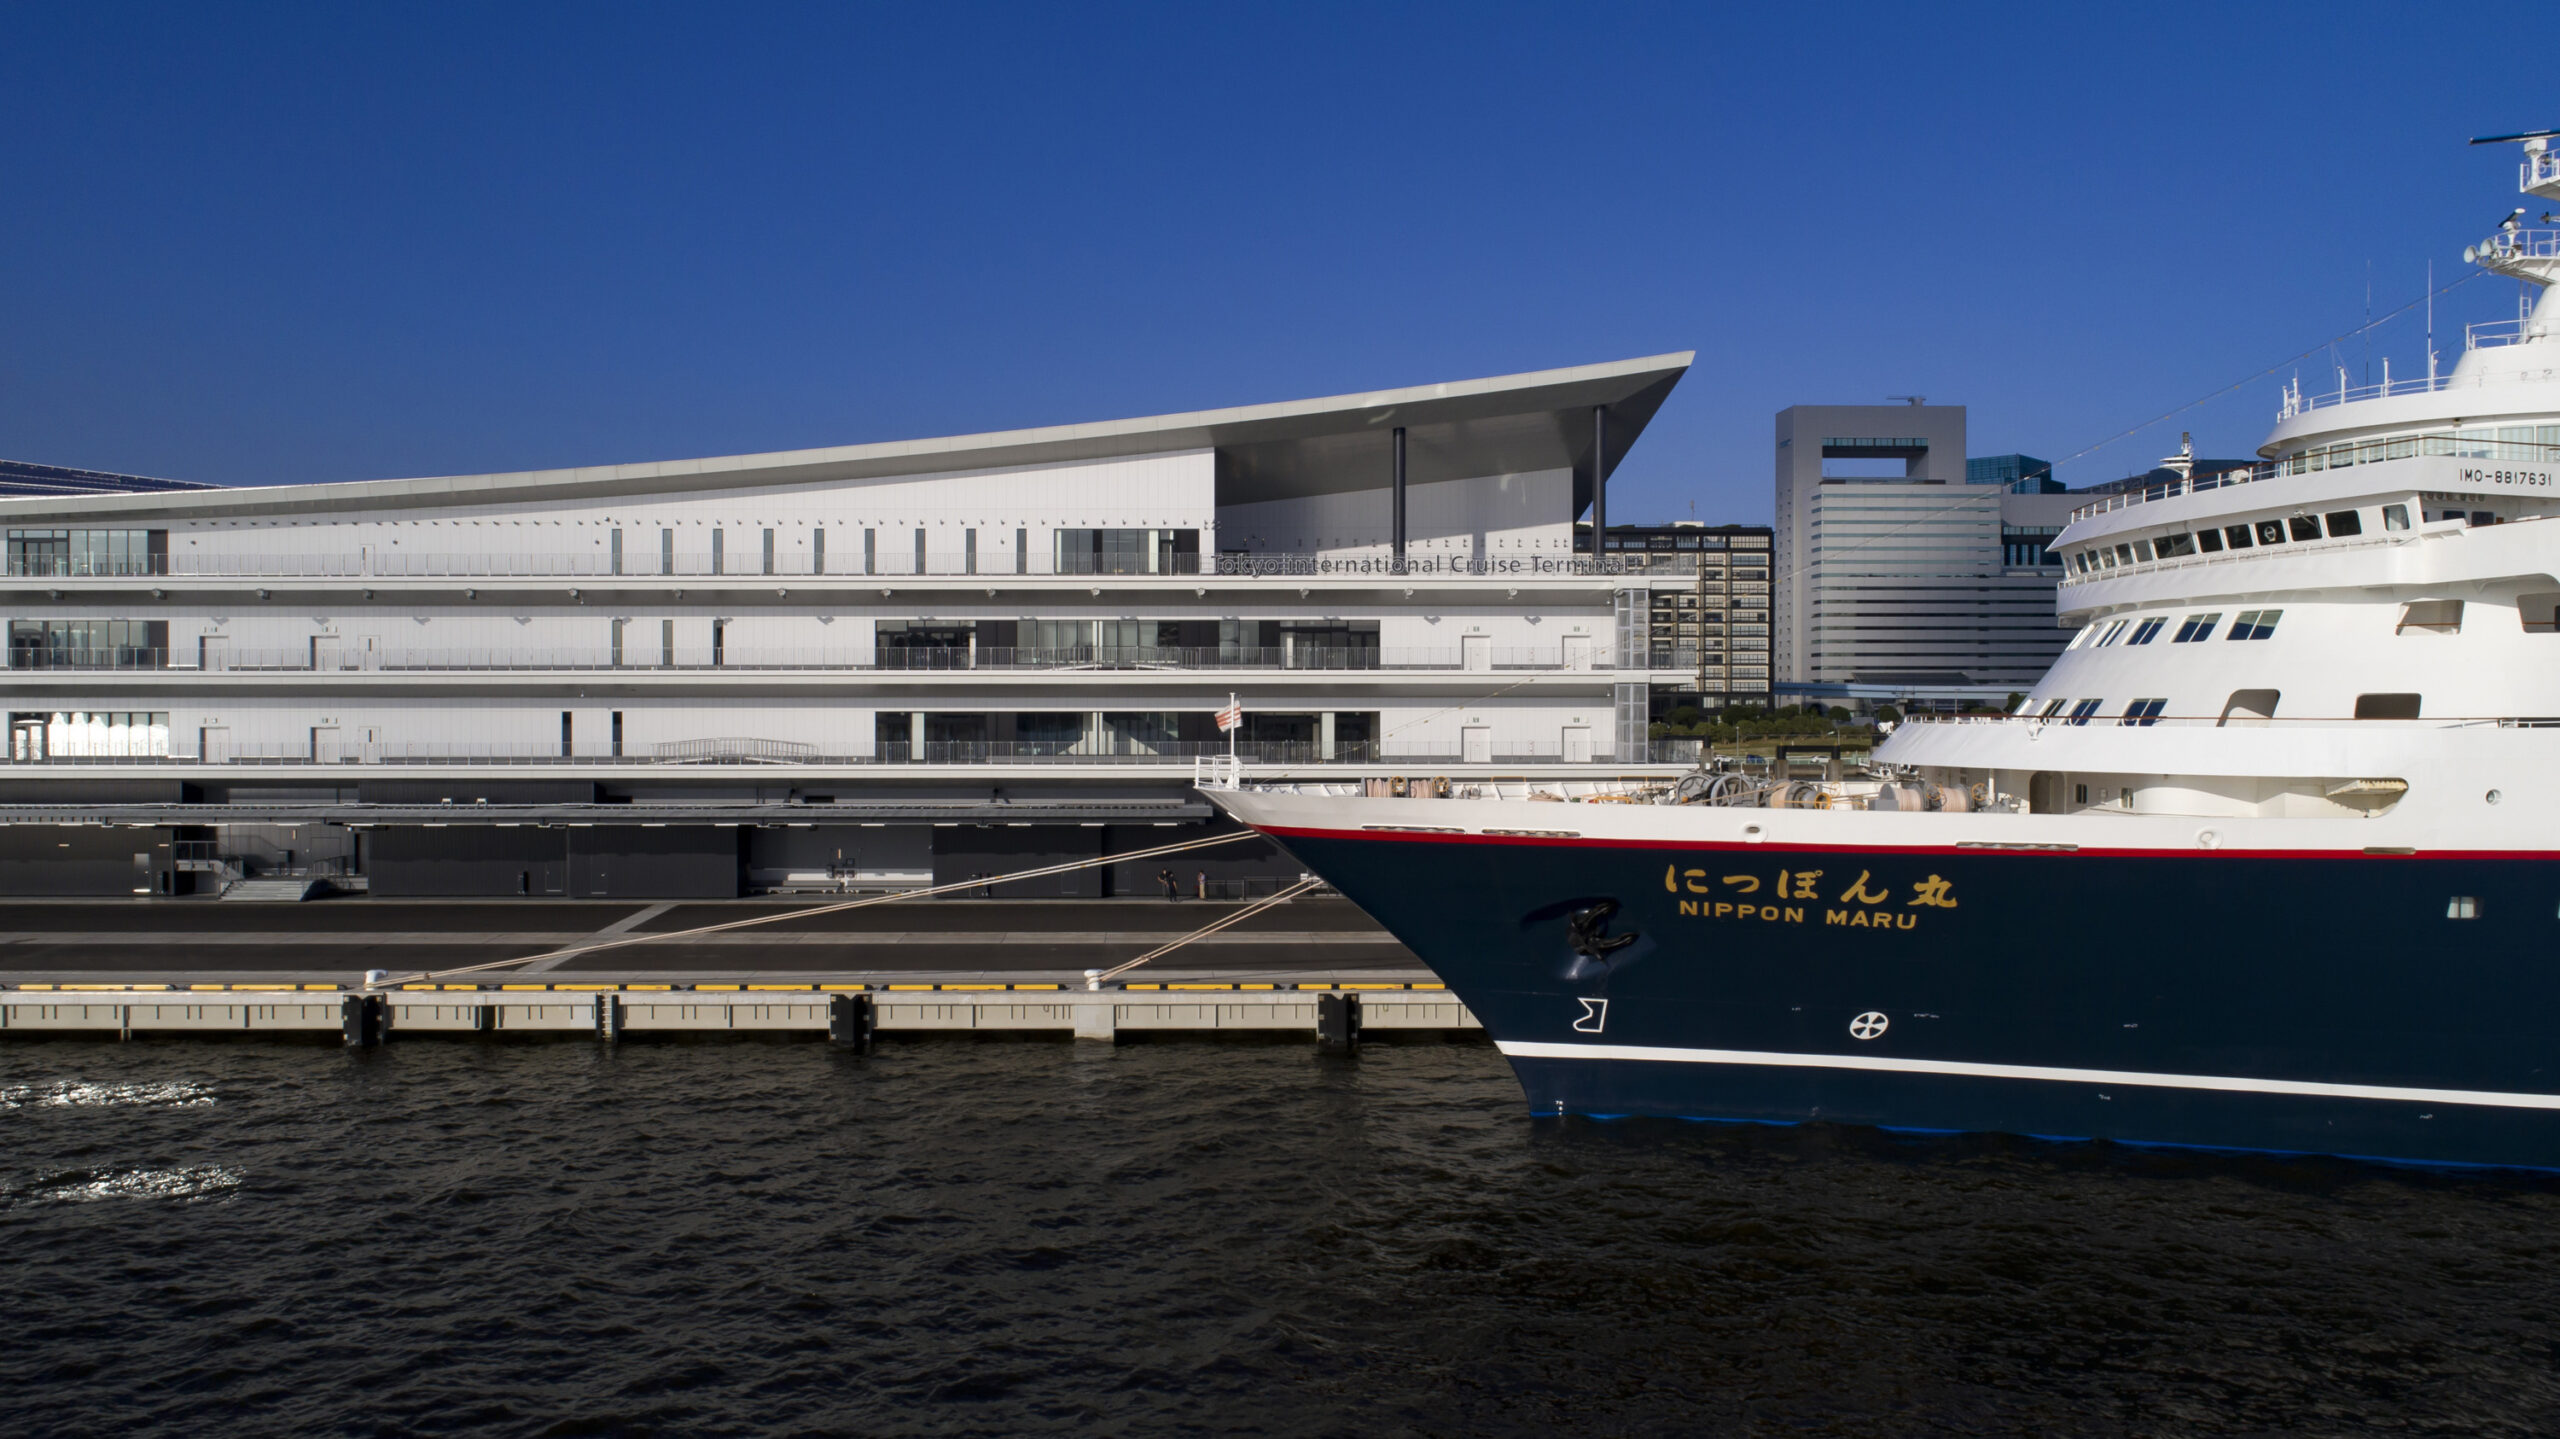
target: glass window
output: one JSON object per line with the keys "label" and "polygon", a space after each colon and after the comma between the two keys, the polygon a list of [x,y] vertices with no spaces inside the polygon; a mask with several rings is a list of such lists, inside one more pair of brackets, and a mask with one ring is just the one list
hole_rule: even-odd
{"label": "glass window", "polygon": [[2114,644],[2121,636],[2129,625],[2126,620],[2117,620],[2109,623],[2093,647],[2104,647]]}
{"label": "glass window", "polygon": [[2317,517],[2304,515],[2291,516],[2287,521],[2291,539],[2297,542],[2315,540],[2321,538],[2321,526]]}
{"label": "glass window", "polygon": [[2088,721],[2103,705],[2103,699],[2084,699],[2073,705],[2070,712],[2069,722],[2076,726],[2085,725]]}
{"label": "glass window", "polygon": [[2186,616],[2173,639],[2173,643],[2192,643],[2209,639],[2217,628],[2221,617],[2219,611]]}
{"label": "glass window", "polygon": [[2199,551],[2207,553],[2215,553],[2224,550],[2224,539],[2221,531],[2207,529],[2196,532],[2194,538]]}
{"label": "glass window", "polygon": [[2230,640],[2262,640],[2271,636],[2283,612],[2278,609],[2242,612],[2236,617],[2231,630],[2226,638]]}
{"label": "glass window", "polygon": [[2165,698],[2139,698],[2128,705],[2120,722],[2124,725],[2146,727],[2153,725],[2165,707]]}
{"label": "glass window", "polygon": [[2386,531],[2399,531],[2411,528],[2409,512],[2407,505],[2390,505],[2384,507],[2382,512]]}
{"label": "glass window", "polygon": [[2361,521],[2359,512],[2352,510],[2328,513],[2324,516],[2328,535],[2333,538],[2359,535],[2361,531]]}
{"label": "glass window", "polygon": [[2194,536],[2182,533],[2158,537],[2155,546],[2158,556],[2163,559],[2183,557],[2195,553]]}
{"label": "glass window", "polygon": [[2088,643],[2099,631],[2100,626],[2097,622],[2086,626],[2076,634],[2066,649],[2077,649]]}
{"label": "glass window", "polygon": [[2148,562],[2155,558],[2151,543],[2147,537],[2133,541],[2134,557],[2137,561]]}
{"label": "glass window", "polygon": [[2141,621],[2128,641],[2128,645],[2147,645],[2154,640],[2165,625],[2165,617],[2149,617]]}
{"label": "glass window", "polygon": [[2256,540],[2261,545],[2273,545],[2283,543],[2285,539],[2284,526],[2281,521],[2270,520],[2257,523],[2254,528]]}
{"label": "glass window", "polygon": [[2223,532],[2230,549],[2237,550],[2249,548],[2253,544],[2251,527],[2245,524],[2226,527]]}
{"label": "glass window", "polygon": [[2357,720],[2376,719],[2403,719],[2414,720],[2420,718],[2422,696],[2410,693],[2362,694],[2356,700],[2354,715]]}
{"label": "glass window", "polygon": [[2135,562],[2131,545],[2119,543],[2113,549],[2119,563],[2128,566]]}
{"label": "glass window", "polygon": [[2057,698],[2046,703],[2039,714],[2039,718],[2051,718],[2060,711],[2067,702],[2066,699]]}

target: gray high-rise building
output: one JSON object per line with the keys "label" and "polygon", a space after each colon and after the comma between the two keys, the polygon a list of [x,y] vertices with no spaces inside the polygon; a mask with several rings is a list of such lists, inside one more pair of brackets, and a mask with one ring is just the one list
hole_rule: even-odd
{"label": "gray high-rise building", "polygon": [[2003,476],[1968,475],[1964,406],[1904,404],[1790,407],[1775,416],[1776,554],[1774,589],[1776,668],[1780,685],[1986,692],[2029,685],[2043,672],[2065,637],[2054,626],[2054,594],[2059,572],[2036,546],[2011,544],[2013,535],[2048,533],[2060,520],[2041,511],[2068,505],[2062,496],[2016,492]]}

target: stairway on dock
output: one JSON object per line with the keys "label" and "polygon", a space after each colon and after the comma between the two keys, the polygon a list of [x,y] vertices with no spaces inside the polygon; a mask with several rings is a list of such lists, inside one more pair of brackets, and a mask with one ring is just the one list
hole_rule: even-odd
{"label": "stairway on dock", "polygon": [[325,881],[306,877],[241,878],[228,883],[217,898],[223,901],[299,902],[310,898],[323,887]]}

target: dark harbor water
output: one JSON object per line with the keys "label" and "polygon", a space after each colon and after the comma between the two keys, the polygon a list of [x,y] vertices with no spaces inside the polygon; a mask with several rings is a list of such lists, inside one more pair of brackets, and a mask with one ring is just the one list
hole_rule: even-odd
{"label": "dark harbor water", "polygon": [[2554,1433],[2560,1419],[2560,1182],[1993,1140],[1905,1140],[1859,1130],[1529,1122],[1500,1058],[1484,1045],[1391,1045],[1336,1059],[1298,1045],[901,1042],[865,1059],[813,1044],[602,1046],[411,1041],[382,1051],[178,1042],[20,1044],[0,1052],[0,1223],[8,1330],[0,1345],[0,1434],[1259,1433]]}

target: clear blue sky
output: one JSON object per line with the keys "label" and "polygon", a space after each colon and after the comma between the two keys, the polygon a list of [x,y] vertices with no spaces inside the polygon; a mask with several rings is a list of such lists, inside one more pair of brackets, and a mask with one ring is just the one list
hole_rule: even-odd
{"label": "clear blue sky", "polygon": [[[1765,520],[1774,410],[1914,393],[1971,406],[1972,450],[2063,457],[2363,322],[2415,296],[2517,200],[2512,147],[2465,149],[2467,136],[2560,123],[2560,108],[2512,24],[2413,5],[1275,7],[16,5],[0,9],[0,456],[239,484],[475,472],[851,443],[1255,402],[1695,349],[1699,359],[1613,487],[1613,516]],[[2065,467],[2074,484],[2143,469],[2190,427],[2208,454],[2246,454],[2274,415],[2271,378]],[[2514,285],[2483,278],[2439,305],[2448,364],[2465,321],[2513,314]],[[2371,357],[2424,368],[2415,317],[2384,330]],[[2335,385],[2327,354],[2303,363],[2306,386]],[[2337,355],[2361,378],[2363,340]]]}

